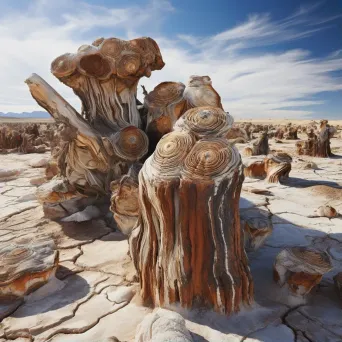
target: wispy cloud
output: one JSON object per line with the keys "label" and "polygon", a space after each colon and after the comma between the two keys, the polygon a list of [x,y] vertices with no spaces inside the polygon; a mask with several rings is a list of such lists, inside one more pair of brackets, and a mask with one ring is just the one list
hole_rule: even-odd
{"label": "wispy cloud", "polygon": [[298,49],[279,52],[261,52],[253,47],[263,47],[272,45],[274,51],[278,42],[296,41],[309,36],[314,36],[316,32],[327,29],[339,16],[324,18],[316,15],[319,5],[301,7],[292,15],[280,20],[273,20],[269,14],[251,14],[246,21],[213,36],[198,37],[191,32],[187,32],[177,37],[166,37],[161,34],[163,18],[168,15],[173,15],[174,9],[171,2],[154,0],[148,3],[149,12],[144,7],[130,6],[119,8],[97,6],[70,0],[59,1],[58,6],[52,1],[42,0],[32,2],[23,14],[13,10],[0,18],[0,34],[2,46],[6,46],[0,55],[1,70],[0,111],[12,111],[17,112],[39,110],[30,95],[23,80],[33,72],[40,74],[69,101],[79,109],[80,104],[71,90],[57,81],[49,72],[50,63],[57,56],[66,52],[73,52],[82,44],[89,43],[99,36],[114,36],[127,39],[137,36],[149,35],[156,39],[161,48],[166,65],[163,70],[154,72],[150,79],[145,78],[140,81],[150,90],[161,81],[187,81],[190,74],[210,75],[214,86],[221,95],[225,109],[230,111],[235,117],[273,117],[278,116],[295,117],[313,114],[308,108],[324,106],[324,102],[315,100],[314,96],[323,92],[342,91],[342,78],[337,76],[342,69],[342,54],[338,51],[323,58],[313,58],[309,51]]}

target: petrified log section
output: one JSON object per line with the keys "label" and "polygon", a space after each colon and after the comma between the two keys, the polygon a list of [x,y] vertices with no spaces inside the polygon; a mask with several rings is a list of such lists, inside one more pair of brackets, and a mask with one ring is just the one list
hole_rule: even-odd
{"label": "petrified log section", "polygon": [[145,133],[135,126],[127,126],[106,135],[97,131],[69,104],[42,79],[37,75],[33,74],[26,82],[29,86],[32,95],[38,103],[50,113],[60,125],[59,128],[61,137],[65,142],[57,158],[59,167],[61,171],[61,175],[65,176],[74,187],[86,193],[93,191],[103,193],[109,192],[109,186],[111,181],[119,177],[127,172],[130,164],[140,159],[147,153],[148,143],[148,139]]}
{"label": "petrified log section", "polygon": [[319,127],[318,131],[314,132],[314,127],[307,131],[308,140],[306,141],[299,142],[296,144],[297,154],[302,155],[307,155],[315,157],[320,157],[325,158],[333,156],[330,146],[330,138],[334,135],[334,128],[328,125],[328,120],[322,120]]}
{"label": "petrified log section", "polygon": [[0,297],[22,297],[26,294],[44,285],[55,273],[58,263],[58,251],[56,251],[53,240],[43,237],[34,239],[22,239],[14,241],[0,247]]}
{"label": "petrified log section", "polygon": [[252,158],[244,160],[245,170],[244,168],[244,173],[246,177],[262,179],[266,178],[266,181],[270,183],[280,183],[287,179],[291,170],[292,157],[285,153],[273,153],[275,154],[270,154],[261,160],[259,159]]}
{"label": "petrified log section", "polygon": [[289,248],[282,251],[277,255],[274,265],[274,280],[281,286],[287,287],[294,296],[305,297],[321,280],[323,275],[331,270],[332,268],[331,262],[329,256],[326,252],[320,252],[309,248],[301,247],[292,247],[294,248]]}
{"label": "petrified log section", "polygon": [[243,168],[238,150],[224,138],[233,120],[229,115],[219,108],[207,107],[190,109],[175,123],[175,131],[164,136],[158,144],[155,152],[144,164],[139,176],[139,202],[141,212],[137,228],[133,230],[130,243],[130,251],[140,279],[142,299],[146,301],[151,300],[154,305],[164,307],[177,302],[184,307],[206,306],[226,314],[239,311],[241,304],[250,304],[253,300],[253,285],[241,236],[239,212],[239,200],[243,178]]}
{"label": "petrified log section", "polygon": [[212,82],[209,76],[198,76],[192,75],[189,79],[187,86],[180,82],[164,82],[155,87],[154,90],[146,95],[144,101],[144,106],[147,112],[147,116],[146,131],[149,137],[150,143],[150,151],[153,152],[157,143],[164,134],[171,132],[172,128],[175,123],[187,110],[191,108],[208,106],[222,108],[221,99],[219,95],[212,86]]}

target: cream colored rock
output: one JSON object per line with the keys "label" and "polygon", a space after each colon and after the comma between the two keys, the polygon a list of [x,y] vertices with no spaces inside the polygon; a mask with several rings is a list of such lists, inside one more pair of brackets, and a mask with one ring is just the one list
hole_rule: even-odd
{"label": "cream colored rock", "polygon": [[189,332],[186,327],[184,318],[178,313],[163,309],[158,309],[146,316],[144,320],[138,326],[135,338],[135,342],[167,342],[171,341],[176,342],[192,342],[193,340]]}

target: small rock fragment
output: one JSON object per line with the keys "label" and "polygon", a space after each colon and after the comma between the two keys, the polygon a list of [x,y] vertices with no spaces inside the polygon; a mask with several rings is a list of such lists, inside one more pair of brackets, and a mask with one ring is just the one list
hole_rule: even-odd
{"label": "small rock fragment", "polygon": [[192,342],[193,340],[189,332],[186,327],[184,318],[180,314],[164,309],[159,308],[150,314],[146,316],[144,320],[140,324],[137,329],[137,332],[135,338],[135,342],[170,342],[168,341],[177,342]]}
{"label": "small rock fragment", "polygon": [[328,253],[317,251],[310,248],[302,247],[286,248],[277,255],[274,265],[274,279],[281,287],[286,286],[293,295],[304,298],[321,280],[323,275],[331,270],[332,268],[331,262]]}
{"label": "small rock fragment", "polygon": [[8,297],[12,296],[17,297],[22,297],[45,284],[54,274],[58,264],[58,251],[56,251],[54,242],[49,238],[40,236],[34,239],[30,238],[23,238],[0,247],[0,296]]}

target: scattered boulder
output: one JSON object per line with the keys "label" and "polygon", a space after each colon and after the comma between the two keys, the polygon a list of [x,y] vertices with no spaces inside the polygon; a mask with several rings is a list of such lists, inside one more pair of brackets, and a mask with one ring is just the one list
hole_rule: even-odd
{"label": "scattered boulder", "polygon": [[326,252],[322,252],[306,247],[293,247],[282,250],[277,256],[274,265],[274,280],[282,287],[287,287],[292,295],[304,298],[321,280],[323,275],[332,269],[332,265],[329,256]]}
{"label": "scattered boulder", "polygon": [[34,239],[30,237],[20,239],[9,243],[0,247],[0,296],[9,297],[22,297],[45,284],[55,273],[58,263],[58,252],[53,241],[49,238],[45,237],[38,237]]}

